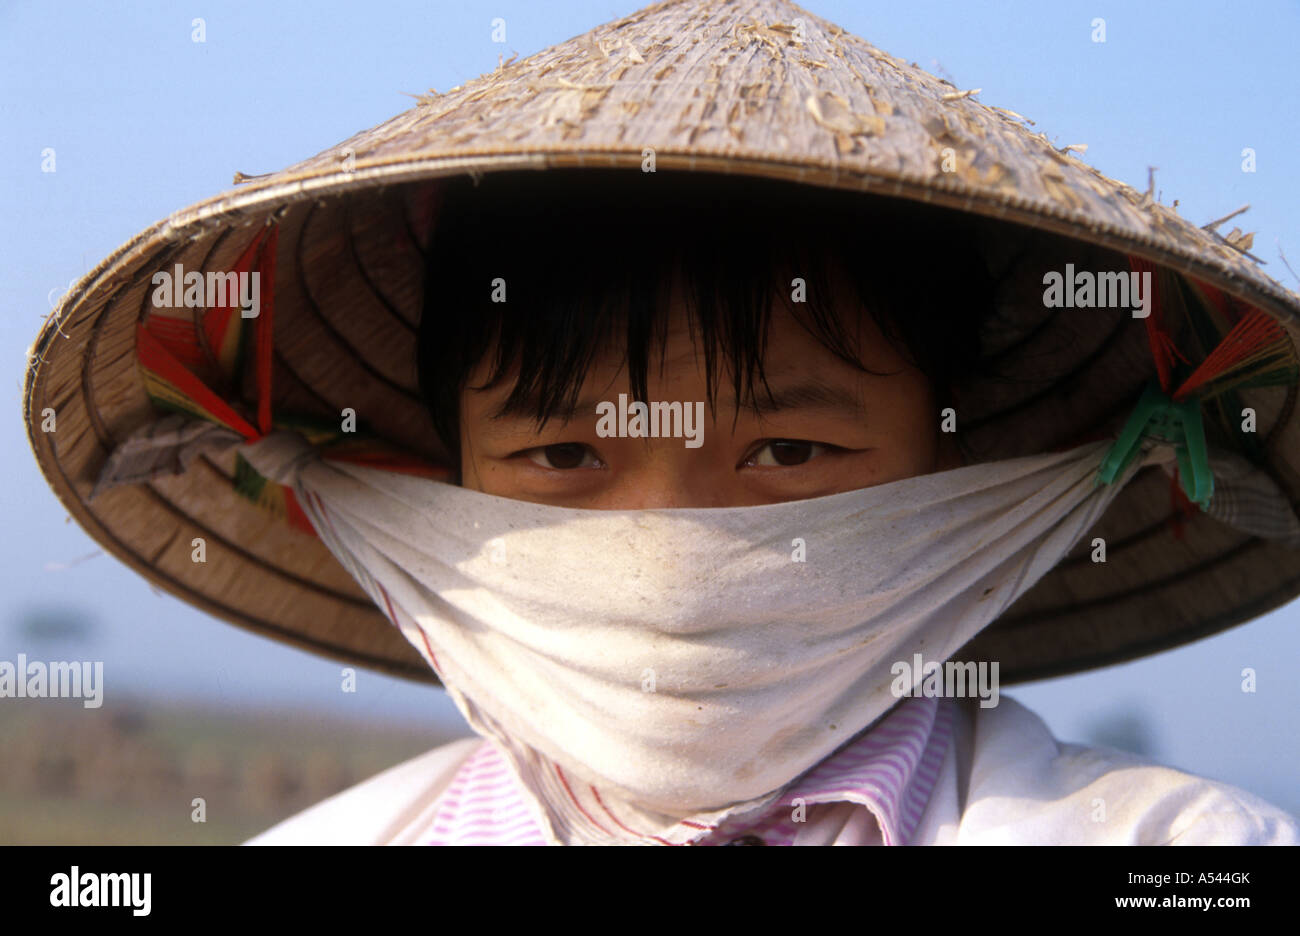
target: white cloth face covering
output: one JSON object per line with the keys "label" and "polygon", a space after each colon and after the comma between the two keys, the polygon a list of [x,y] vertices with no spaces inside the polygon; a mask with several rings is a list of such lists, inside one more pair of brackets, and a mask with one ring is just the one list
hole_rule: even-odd
{"label": "white cloth face covering", "polygon": [[569,844],[649,840],[681,843],[699,835],[683,819],[706,825],[764,807],[789,783],[881,717],[897,702],[893,664],[946,660],[1051,569],[1095,523],[1122,487],[1143,465],[1173,462],[1170,446],[1150,447],[1114,485],[1093,484],[1107,441],[1067,451],[973,465],[824,497],[756,507],[595,510],[561,508],[498,497],[441,482],[321,459],[298,435],[279,432],[239,450],[259,473],[292,486],[324,542],[435,669],[472,728],[500,743],[553,841]]}

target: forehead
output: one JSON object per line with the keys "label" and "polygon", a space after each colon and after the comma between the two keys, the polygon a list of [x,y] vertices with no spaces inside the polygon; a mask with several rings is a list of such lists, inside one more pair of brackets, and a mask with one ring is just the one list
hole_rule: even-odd
{"label": "forehead", "polygon": [[[871,375],[839,357],[814,336],[800,316],[807,314],[796,299],[792,311],[781,302],[774,301],[762,346],[754,351],[754,394],[743,379],[738,392],[730,361],[722,354],[717,362],[716,402],[727,411],[749,404],[762,411],[784,408],[860,409]],[[687,309],[684,281],[679,271],[675,272],[661,332],[648,342],[647,374],[649,399],[708,399],[708,360],[697,329]],[[888,343],[841,270],[832,266],[822,287],[833,291],[830,306],[848,343],[868,370],[898,373],[911,368]],[[572,401],[552,408],[549,417],[564,421],[594,410],[595,404],[629,391],[627,337],[621,335],[619,341],[597,348]],[[518,361],[494,386],[484,386],[493,374],[492,356],[476,367],[464,397],[470,419],[534,419],[539,407],[536,396],[514,394],[520,366]],[[794,294],[812,286],[796,281],[788,285]]]}
{"label": "forehead", "polygon": [[[782,270],[768,312],[763,346],[755,355],[767,375],[778,375],[801,370],[839,365],[850,368],[813,334],[814,319],[820,316],[834,318],[827,330],[838,333],[863,364],[872,369],[895,365],[902,360],[886,338],[875,318],[866,307],[840,257],[832,251],[817,255],[815,265],[805,270],[798,261],[792,261],[789,270]],[[687,367],[702,354],[699,336],[693,330],[690,312],[700,315],[699,305],[687,295],[687,285],[680,265],[670,275],[671,289],[664,342],[651,342],[656,353],[662,349],[665,367],[680,370]],[[602,359],[625,357],[626,347],[604,348]],[[756,269],[753,276],[772,277],[772,271]],[[815,290],[823,302],[811,303]]]}
{"label": "forehead", "polygon": [[[795,261],[781,271],[764,324],[767,338],[759,352],[765,368],[795,368],[804,360],[818,360],[832,353],[812,335],[809,325],[816,312],[810,302],[816,290],[821,298],[818,309],[836,319],[832,327],[867,355],[886,341],[873,317],[868,311],[835,253],[818,254],[816,265],[808,270]],[[734,318],[728,311],[691,292],[680,256],[662,279],[667,289],[659,298],[657,329],[643,336],[651,360],[657,366],[662,359],[665,370],[681,371],[690,367],[702,354],[700,335],[701,316],[712,317],[715,329],[728,330],[720,321]],[[626,361],[628,346],[635,339],[622,327],[615,327],[609,340],[592,348],[593,366],[617,369]],[[489,352],[474,369],[470,385],[479,385],[494,371],[494,356]],[[773,277],[772,269],[754,268],[753,283]],[[756,329],[762,316],[756,307],[751,314]],[[507,372],[512,380],[519,368],[517,364]],[[725,336],[737,341],[738,335]]]}

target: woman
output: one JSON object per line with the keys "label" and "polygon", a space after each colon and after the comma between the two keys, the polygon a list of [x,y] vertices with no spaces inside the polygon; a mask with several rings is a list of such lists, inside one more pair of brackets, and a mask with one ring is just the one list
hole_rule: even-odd
{"label": "woman", "polygon": [[[1300,579],[1292,408],[1296,355],[1285,323],[1297,302],[1228,245],[1028,134],[1018,122],[788,5],[685,3],[652,8],[470,83],[323,154],[148,231],[79,285],[40,341],[26,399],[38,459],[80,523],[153,581],[227,618],[332,655],[405,673],[433,670],[479,735],[406,763],[279,826],[259,841],[622,843],[1291,842],[1300,837],[1293,819],[1244,792],[1109,751],[1058,744],[1031,713],[996,694],[1000,683],[1122,661],[1215,631],[1291,598]],[[256,275],[260,291],[194,304],[210,270]],[[59,409],[56,439],[35,430],[48,403]]]}

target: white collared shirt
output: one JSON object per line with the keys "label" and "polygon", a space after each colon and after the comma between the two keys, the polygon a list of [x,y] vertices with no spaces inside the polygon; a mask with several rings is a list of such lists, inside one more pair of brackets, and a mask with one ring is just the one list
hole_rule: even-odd
{"label": "white collared shirt", "polygon": [[[1295,817],[1239,788],[1159,765],[1119,750],[1059,742],[1038,716],[1005,694],[994,708],[980,708],[977,700],[941,700],[952,712],[953,738],[910,844],[965,845],[1056,844],[1121,845],[1300,844],[1300,824]],[[445,803],[440,799],[462,766],[489,741],[470,737],[447,744],[391,768],[284,821],[244,844],[423,844],[432,822]],[[799,833],[794,844],[879,841],[877,822],[865,807],[844,803],[809,816],[816,820]],[[876,833],[866,835],[863,826],[876,827]]]}

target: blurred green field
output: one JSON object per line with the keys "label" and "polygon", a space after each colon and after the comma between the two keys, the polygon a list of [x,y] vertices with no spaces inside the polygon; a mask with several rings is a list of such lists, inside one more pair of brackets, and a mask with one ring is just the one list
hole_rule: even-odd
{"label": "blurred green field", "polygon": [[[0,705],[0,844],[237,844],[290,816],[397,763],[453,739],[433,729],[417,731],[335,719],[312,713],[299,715],[231,713],[144,700],[116,700],[112,708],[85,709],[79,700],[5,700]],[[193,821],[195,798],[204,799],[207,821]]]}

